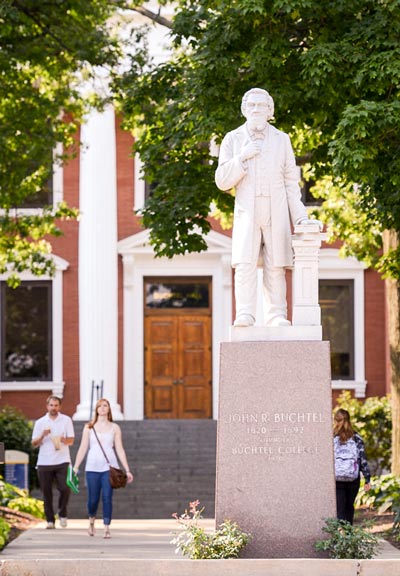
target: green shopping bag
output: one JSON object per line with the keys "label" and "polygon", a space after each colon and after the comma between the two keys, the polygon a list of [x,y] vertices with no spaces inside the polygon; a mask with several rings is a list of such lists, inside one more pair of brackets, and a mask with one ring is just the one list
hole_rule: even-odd
{"label": "green shopping bag", "polygon": [[78,476],[74,471],[71,465],[69,465],[68,468],[67,473],[67,477],[66,482],[69,487],[72,491],[73,493],[78,494],[79,492],[79,480]]}

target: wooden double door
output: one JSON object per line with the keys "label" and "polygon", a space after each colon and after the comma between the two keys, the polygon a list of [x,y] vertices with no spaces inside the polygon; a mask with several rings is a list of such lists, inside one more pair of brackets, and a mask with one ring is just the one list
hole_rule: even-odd
{"label": "wooden double door", "polygon": [[145,317],[145,416],[149,418],[172,419],[211,418],[212,401],[211,356],[211,314],[180,311],[175,312],[166,310],[161,313],[148,313]]}

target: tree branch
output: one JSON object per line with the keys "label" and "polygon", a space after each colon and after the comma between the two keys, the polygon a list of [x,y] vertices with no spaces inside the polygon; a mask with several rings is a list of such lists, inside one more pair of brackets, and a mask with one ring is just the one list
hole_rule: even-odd
{"label": "tree branch", "polygon": [[172,21],[164,17],[159,13],[156,13],[143,7],[144,6],[130,5],[128,2],[125,6],[123,3],[117,2],[119,6],[123,9],[135,11],[143,15],[148,18],[154,22],[159,24],[170,29],[174,26],[172,25]]}
{"label": "tree branch", "polygon": [[312,153],[306,153],[300,156],[296,156],[296,163],[298,166],[302,166],[307,163],[309,163],[312,161],[313,155]]}

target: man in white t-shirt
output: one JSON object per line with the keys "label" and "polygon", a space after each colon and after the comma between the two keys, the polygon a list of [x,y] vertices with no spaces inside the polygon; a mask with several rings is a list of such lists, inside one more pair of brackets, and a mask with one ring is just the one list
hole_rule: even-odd
{"label": "man in white t-shirt", "polygon": [[70,494],[70,490],[66,483],[68,465],[71,461],[69,447],[74,443],[74,431],[72,419],[60,412],[61,398],[52,395],[48,397],[46,403],[47,413],[35,423],[32,436],[32,444],[35,448],[39,447],[37,466],[38,476],[44,500],[44,506],[48,529],[55,528],[55,515],[53,507],[53,482],[55,482],[59,494],[58,507],[58,514],[61,527],[67,527],[67,507]]}

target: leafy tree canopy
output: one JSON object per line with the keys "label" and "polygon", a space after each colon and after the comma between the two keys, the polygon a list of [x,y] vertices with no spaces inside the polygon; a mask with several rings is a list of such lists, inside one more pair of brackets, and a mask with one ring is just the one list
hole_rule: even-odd
{"label": "leafy tree canopy", "polygon": [[217,160],[209,152],[209,141],[219,142],[226,132],[242,123],[240,103],[244,91],[255,86],[267,88],[274,98],[276,126],[290,133],[300,163],[306,165],[308,177],[316,183],[314,191],[331,200],[322,216],[336,235],[341,234],[346,243],[347,252],[369,258],[369,262],[395,278],[400,278],[400,254],[398,248],[381,258],[382,233],[386,228],[400,232],[400,106],[399,102],[400,70],[400,0],[212,0],[179,0],[172,24],[173,58],[161,66],[147,62],[144,45],[133,55],[129,71],[116,79],[115,88],[125,119],[126,127],[136,131],[136,149],[144,163],[146,179],[154,185],[154,191],[143,212],[143,224],[151,229],[151,237],[157,254],[169,256],[205,248],[201,235],[209,229],[209,208],[212,201],[221,212],[230,212],[233,202],[232,196],[217,190],[213,178]]}
{"label": "leafy tree canopy", "polygon": [[27,215],[15,210],[23,206],[44,188],[52,173],[52,156],[57,144],[61,144],[62,152],[53,160],[61,162],[73,153],[73,136],[87,104],[92,103],[78,90],[83,80],[90,81],[97,66],[112,66],[117,60],[117,44],[112,39],[107,20],[115,8],[114,3],[103,0],[40,0],[2,0],[0,6],[0,223],[0,272],[15,271],[10,280],[10,284],[18,284],[18,273],[27,269],[38,275],[52,271],[52,262],[46,255],[52,250],[44,236],[61,234],[57,219],[76,217],[76,210],[63,205],[46,209],[43,214]]}

